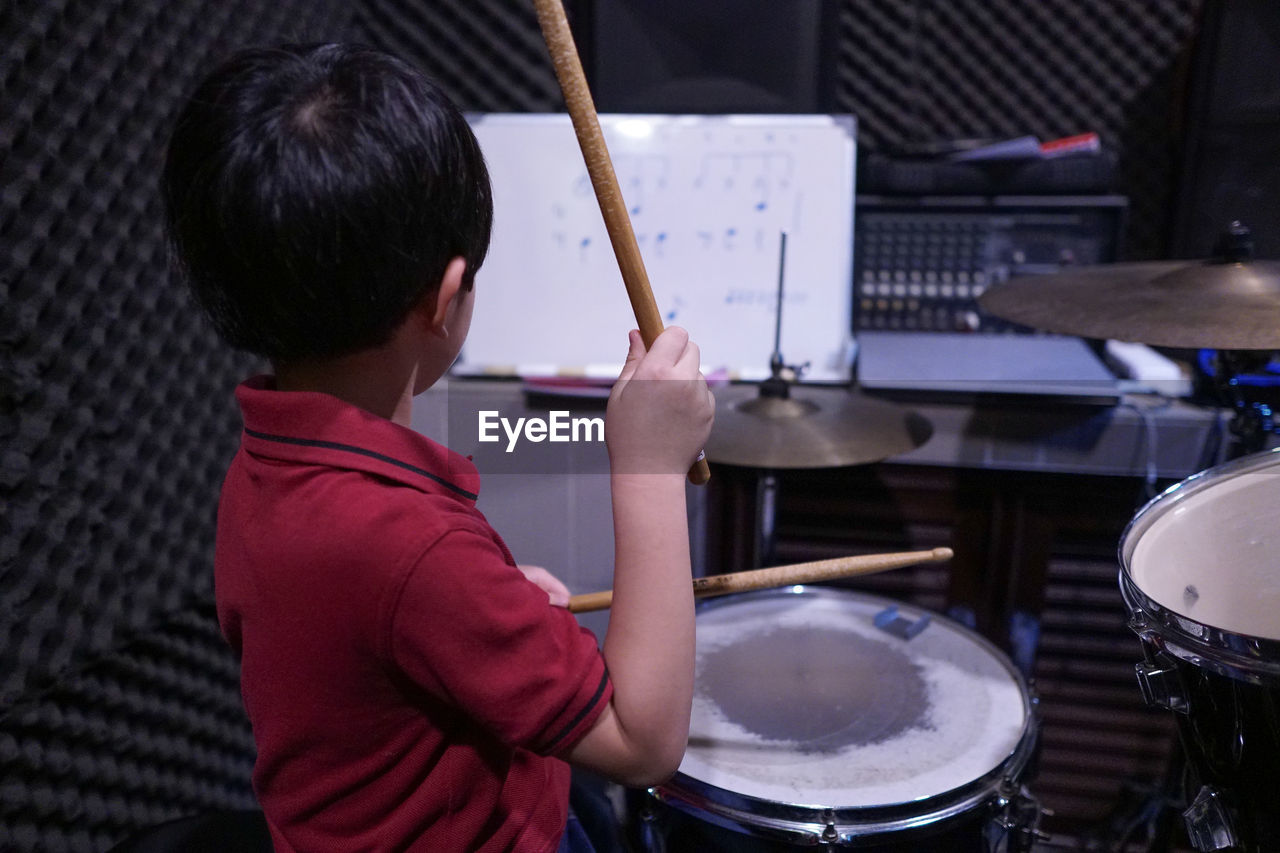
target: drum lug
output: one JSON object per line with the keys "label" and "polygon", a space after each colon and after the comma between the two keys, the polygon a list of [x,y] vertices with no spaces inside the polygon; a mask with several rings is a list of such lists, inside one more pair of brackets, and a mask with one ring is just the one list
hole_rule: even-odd
{"label": "drum lug", "polygon": [[835,811],[829,808],[824,810],[823,815],[823,821],[826,825],[821,835],[821,843],[833,845],[840,843],[840,838],[836,823]]}
{"label": "drum lug", "polygon": [[1149,706],[1164,708],[1182,714],[1188,713],[1188,704],[1179,673],[1174,661],[1162,652],[1157,652],[1153,661],[1144,661],[1135,665],[1135,671],[1143,697]]}
{"label": "drum lug", "polygon": [[1203,852],[1225,850],[1238,846],[1239,842],[1232,826],[1231,818],[1219,792],[1210,786],[1203,786],[1191,805],[1183,814],[1189,839],[1196,850]]}

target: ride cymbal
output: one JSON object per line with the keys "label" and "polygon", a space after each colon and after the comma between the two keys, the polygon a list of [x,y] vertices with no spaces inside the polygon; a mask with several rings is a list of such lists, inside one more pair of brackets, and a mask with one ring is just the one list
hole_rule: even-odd
{"label": "ride cymbal", "polygon": [[911,450],[923,444],[932,435],[932,426],[923,416],[891,403],[871,398],[844,389],[790,386],[790,397],[761,397],[756,386],[734,386],[716,390],[716,420],[706,447],[707,458],[713,462],[730,465],[777,469],[841,467],[876,462]]}
{"label": "ride cymbal", "polygon": [[1167,347],[1248,350],[1280,349],[1280,261],[1161,261],[1080,267],[1053,274],[1016,278],[988,289],[978,300],[983,309],[993,315],[1044,331],[1101,339],[1114,339]]}

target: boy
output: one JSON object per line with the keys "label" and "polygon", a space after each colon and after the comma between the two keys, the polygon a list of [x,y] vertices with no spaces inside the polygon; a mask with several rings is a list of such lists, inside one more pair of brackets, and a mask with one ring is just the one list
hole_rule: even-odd
{"label": "boy", "polygon": [[569,762],[634,786],[654,783],[675,772],[687,739],[693,668],[693,617],[683,475],[708,435],[714,402],[698,370],[699,352],[680,329],[667,330],[646,354],[636,332],[605,416],[616,538],[615,601],[603,652],[567,611],[548,602],[564,588],[536,571],[527,578],[475,506],[479,475],[468,461],[408,429],[410,401],[444,375],[466,339],[474,300],[473,277],[486,252],[492,213],[487,173],[474,137],[456,108],[414,69],[377,51],[338,45],[247,50],[222,66],[200,85],[176,123],[162,180],[172,239],[194,292],[227,342],[270,359],[275,376],[252,378],[237,390],[246,428],[219,501],[215,576],[219,623],[242,662],[242,691],[258,748],[253,782],[278,851],[555,851],[566,822]]}

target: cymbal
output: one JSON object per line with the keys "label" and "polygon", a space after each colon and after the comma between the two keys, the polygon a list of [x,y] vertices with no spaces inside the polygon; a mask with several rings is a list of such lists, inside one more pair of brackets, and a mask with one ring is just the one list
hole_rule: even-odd
{"label": "cymbal", "polygon": [[841,467],[876,462],[911,450],[923,444],[932,435],[932,426],[923,416],[894,404],[854,393],[844,388],[819,388],[811,386],[791,386],[789,398],[760,397],[756,386],[730,386],[716,390],[716,420],[705,449],[709,461],[729,465],[779,469]]}
{"label": "cymbal", "polygon": [[1017,278],[989,288],[978,300],[983,309],[996,316],[1049,332],[1103,339],[1114,339],[1167,347],[1260,350],[1280,349],[1280,262],[1247,260],[1242,262],[1162,261],[1078,267],[1058,273]]}

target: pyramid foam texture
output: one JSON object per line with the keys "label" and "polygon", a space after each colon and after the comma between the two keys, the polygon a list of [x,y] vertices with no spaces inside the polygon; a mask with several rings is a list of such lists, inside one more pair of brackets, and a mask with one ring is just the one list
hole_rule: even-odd
{"label": "pyramid foam texture", "polygon": [[1161,257],[1167,243],[1181,132],[1175,121],[1184,97],[1184,69],[1204,0],[1137,2],[1130,0],[991,0],[838,0],[832,75],[832,109],[855,113],[859,121],[859,143],[866,150],[891,151],[909,143],[1035,135],[1045,140],[1092,131],[1119,154],[1119,190],[1130,197],[1131,208],[1125,256],[1134,259]]}
{"label": "pyramid foam texture", "polygon": [[211,557],[218,486],[240,432],[231,389],[257,365],[221,345],[169,269],[157,183],[168,129],[198,77],[234,48],[256,43],[343,38],[350,32],[350,8],[338,0],[101,0],[17,0],[0,15],[0,306],[0,668],[0,833],[0,849],[102,850],[102,841],[130,826],[208,805],[246,802],[252,747],[240,708],[233,661],[213,629],[171,622],[211,596]]}

